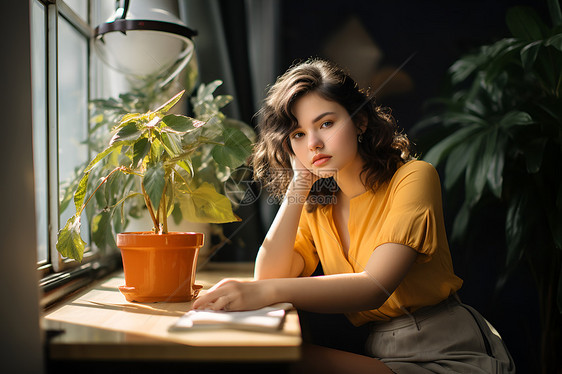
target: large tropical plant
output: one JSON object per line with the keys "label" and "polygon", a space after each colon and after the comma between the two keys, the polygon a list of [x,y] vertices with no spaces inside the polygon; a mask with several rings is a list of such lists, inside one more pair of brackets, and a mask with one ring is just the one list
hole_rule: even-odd
{"label": "large tropical plant", "polygon": [[[77,211],[59,232],[57,250],[64,256],[77,260],[82,259],[86,244],[80,234],[81,213],[91,204],[101,210],[92,214],[92,239],[100,245],[112,240],[114,232],[119,232],[132,208],[126,202],[140,199],[144,204],[152,220],[154,233],[168,233],[168,217],[174,212],[196,222],[224,223],[240,220],[232,211],[232,202],[221,193],[222,182],[228,177],[230,171],[242,165],[251,152],[252,130],[245,124],[228,118],[219,110],[233,99],[226,95],[212,96],[215,90],[222,82],[216,81],[208,85],[201,85],[192,101],[194,117],[167,113],[182,99],[183,91],[158,108],[141,113],[135,111],[122,114],[111,131],[111,137],[107,146],[99,151],[84,169],[75,183],[76,187],[73,200]],[[134,100],[130,100],[134,110]],[[120,110],[123,105],[115,105]],[[69,201],[68,196],[63,202]]]}
{"label": "large tropical plant", "polygon": [[431,101],[432,114],[414,127],[413,134],[432,134],[433,140],[426,136],[429,146],[423,157],[435,165],[442,165],[444,169],[444,187],[448,198],[453,199],[454,191],[464,191],[464,202],[455,217],[451,235],[454,242],[464,238],[471,233],[479,210],[495,201],[505,207],[505,240],[508,248],[501,284],[522,261],[526,262],[534,277],[539,292],[542,328],[543,368],[544,372],[553,372],[559,352],[562,304],[562,165],[562,59],[562,16],[558,0],[548,0],[552,25],[547,26],[534,9],[527,7],[515,7],[507,10],[506,21],[512,36],[480,48],[475,52],[461,58],[449,68],[450,90],[445,97]]}

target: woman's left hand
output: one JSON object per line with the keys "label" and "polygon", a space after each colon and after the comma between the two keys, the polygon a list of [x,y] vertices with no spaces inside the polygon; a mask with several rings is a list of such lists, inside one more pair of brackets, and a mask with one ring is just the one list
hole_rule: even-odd
{"label": "woman's left hand", "polygon": [[198,297],[193,304],[193,309],[225,310],[229,311],[252,310],[260,308],[277,302],[274,298],[270,283],[265,281],[242,281],[230,279],[223,279],[204,294]]}

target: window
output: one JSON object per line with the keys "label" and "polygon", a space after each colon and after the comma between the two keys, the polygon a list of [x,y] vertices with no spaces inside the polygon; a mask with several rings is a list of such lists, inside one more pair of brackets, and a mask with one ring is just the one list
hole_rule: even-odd
{"label": "window", "polygon": [[33,138],[35,173],[36,208],[37,218],[37,257],[40,264],[46,263],[49,258],[48,212],[47,141],[47,60],[46,38],[47,32],[46,17],[46,7],[38,1],[34,0],[31,6],[32,62],[32,73],[33,131]]}
{"label": "window", "polygon": [[[88,161],[88,147],[84,142],[88,136],[88,85],[89,67],[88,58],[89,54],[88,45],[88,36],[83,34],[67,19],[59,16],[57,21],[58,53],[57,73],[58,79],[58,122],[57,126],[58,132],[58,174],[59,196],[63,196],[65,191],[65,184],[72,179],[77,167]],[[69,204],[59,217],[59,227],[63,227],[68,219],[75,213],[74,204]],[[85,212],[82,217],[83,227],[87,227]]]}
{"label": "window", "polygon": [[[92,31],[89,23],[90,15],[90,1],[80,0],[50,1],[32,0],[31,23],[32,65],[33,129],[38,246],[37,251],[38,267],[43,278],[41,284],[46,295],[51,295],[42,303],[47,304],[63,293],[73,289],[60,290],[63,283],[70,284],[75,288],[85,284],[94,274],[94,270],[105,266],[104,259],[94,250],[89,249],[82,263],[67,261],[60,256],[55,248],[58,230],[75,211],[72,202],[61,212],[61,201],[69,182],[73,180],[77,169],[89,160],[90,156],[87,142],[89,127],[89,117],[88,106],[92,76],[90,42]],[[89,243],[89,238],[87,218],[84,213],[82,220],[82,237]]]}

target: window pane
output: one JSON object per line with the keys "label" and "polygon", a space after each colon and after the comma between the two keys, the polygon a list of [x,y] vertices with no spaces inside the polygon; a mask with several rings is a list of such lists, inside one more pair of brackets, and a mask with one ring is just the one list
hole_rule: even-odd
{"label": "window pane", "polygon": [[[58,17],[58,83],[59,125],[58,129],[59,153],[59,183],[63,188],[66,182],[73,179],[77,167],[88,161],[88,147],[83,143],[87,138],[88,128],[88,40],[75,29],[64,19],[64,18]],[[61,215],[59,224],[63,227],[67,219],[75,213],[75,205],[71,203]],[[84,213],[82,217],[82,233],[84,240],[88,240],[88,223]],[[62,198],[64,192],[62,188],[59,194]]]}
{"label": "window pane", "polygon": [[37,256],[38,262],[48,261],[48,202],[47,151],[47,99],[46,46],[46,32],[45,7],[36,0],[32,4],[31,14],[32,74],[32,84],[33,90],[32,94],[33,134],[33,147],[35,182],[35,195],[37,230]]}
{"label": "window pane", "polygon": [[83,20],[88,21],[88,1],[86,0],[65,0],[64,2],[77,14],[83,19]]}

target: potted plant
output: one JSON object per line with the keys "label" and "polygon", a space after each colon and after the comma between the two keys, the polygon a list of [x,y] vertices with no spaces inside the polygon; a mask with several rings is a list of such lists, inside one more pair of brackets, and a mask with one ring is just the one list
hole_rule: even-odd
{"label": "potted plant", "polygon": [[[174,233],[168,231],[168,218],[175,210],[192,221],[222,223],[240,220],[233,212],[231,201],[217,190],[218,175],[228,176],[229,172],[243,164],[251,152],[251,141],[247,135],[249,130],[236,121],[228,120],[219,110],[230,101],[232,97],[211,95],[221,82],[217,81],[209,85],[202,85],[193,99],[195,118],[167,113],[182,99],[183,91],[158,108],[144,113],[130,112],[122,116],[112,130],[109,145],[99,152],[84,169],[74,194],[76,212],[59,232],[56,248],[64,256],[78,261],[82,260],[86,244],[80,234],[82,213],[93,200],[103,210],[93,220],[91,224],[110,228],[116,211],[120,211],[121,221],[125,219],[124,212],[127,200],[142,199],[153,223],[152,231],[117,234],[117,244],[122,254],[126,285],[120,288],[127,299],[141,302],[190,300],[197,293],[194,284],[198,248],[203,244],[203,235],[199,233]],[[122,197],[110,205],[104,205],[104,196],[115,194]],[[110,229],[97,234],[98,240],[112,233]],[[162,242],[167,246],[151,248],[155,242]],[[96,175],[94,183],[90,183],[92,175]],[[98,169],[105,170],[102,178]]]}
{"label": "potted plant", "polygon": [[449,68],[451,91],[443,99],[434,100],[431,116],[414,126],[413,133],[425,134],[421,141],[428,148],[423,158],[434,164],[444,166],[444,184],[446,197],[449,201],[460,200],[464,202],[455,217],[451,239],[461,244],[485,218],[481,213],[490,216],[490,210],[500,207],[504,227],[503,240],[506,244],[506,258],[502,276],[498,279],[498,290],[521,263],[527,265],[534,277],[539,296],[541,323],[541,363],[545,373],[553,372],[560,362],[559,349],[562,338],[560,334],[562,326],[562,175],[559,161],[562,157],[562,17],[559,0],[549,0],[547,4],[550,11],[552,26],[547,26],[533,9],[528,7],[514,7],[507,11],[506,21],[512,36],[482,47],[478,51],[462,57]]}

